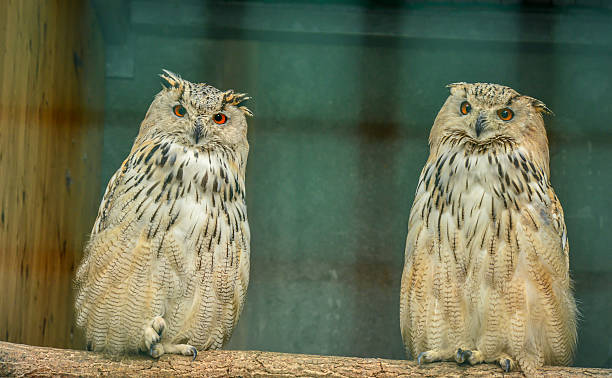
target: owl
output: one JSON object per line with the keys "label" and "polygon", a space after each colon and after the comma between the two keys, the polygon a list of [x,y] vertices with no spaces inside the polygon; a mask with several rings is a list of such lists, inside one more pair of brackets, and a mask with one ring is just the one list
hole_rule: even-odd
{"label": "owl", "polygon": [[221,91],[209,85],[192,83],[166,70],[161,76],[165,87],[155,97],[146,114],[130,153],[108,184],[82,261],[76,273],[76,323],[84,330],[89,350],[108,352],[113,355],[143,351],[155,358],[168,353],[196,356],[197,350],[218,349],[229,340],[243,307],[249,279],[250,234],[245,199],[245,171],[249,149],[246,116],[253,115],[242,103],[249,98],[232,90]]}
{"label": "owl", "polygon": [[417,359],[419,364],[437,361],[455,361],[459,363],[497,363],[506,371],[520,367],[527,375],[534,375],[543,364],[564,365],[570,364],[576,341],[576,310],[569,273],[569,247],[562,208],[550,183],[548,144],[542,114],[550,112],[541,101],[521,95],[509,87],[482,83],[457,83],[449,85],[450,95],[436,117],[429,137],[430,155],[421,173],[409,219],[400,297],[400,317],[401,331],[407,353]]}

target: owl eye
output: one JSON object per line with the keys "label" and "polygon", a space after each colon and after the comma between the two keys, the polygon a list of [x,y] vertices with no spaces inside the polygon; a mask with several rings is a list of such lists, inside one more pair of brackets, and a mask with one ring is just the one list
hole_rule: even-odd
{"label": "owl eye", "polygon": [[468,101],[463,101],[460,106],[460,110],[461,114],[466,115],[471,111],[471,106]]}
{"label": "owl eye", "polygon": [[509,108],[502,108],[504,109],[499,109],[497,112],[498,117],[504,121],[508,121],[512,119],[514,115],[513,111]]}
{"label": "owl eye", "polygon": [[178,117],[184,117],[186,113],[186,109],[181,105],[175,105],[173,108],[173,110],[174,114]]}
{"label": "owl eye", "polygon": [[227,121],[227,117],[225,114],[221,113],[218,113],[213,116],[213,118],[214,122],[218,124],[225,124]]}

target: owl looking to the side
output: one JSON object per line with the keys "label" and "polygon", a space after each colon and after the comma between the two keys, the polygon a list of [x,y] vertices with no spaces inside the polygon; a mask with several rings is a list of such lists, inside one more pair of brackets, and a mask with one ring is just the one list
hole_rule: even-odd
{"label": "owl looking to the side", "polygon": [[450,85],[450,95],[436,117],[429,139],[430,154],[421,174],[410,215],[401,288],[400,309],[401,332],[407,351],[421,363],[447,360],[474,364],[484,362],[498,364],[506,371],[519,367],[529,376],[544,364],[570,364],[576,341],[576,308],[569,275],[569,248],[562,209],[549,180],[549,151],[542,113],[550,112],[541,101],[521,95],[509,87],[480,83],[457,83]]}
{"label": "owl looking to the side", "polygon": [[249,98],[232,90],[221,91],[209,85],[192,83],[168,71],[161,75],[165,88],[157,94],[144,118],[130,154],[108,184],[82,261],[76,275],[77,295],[75,304],[77,325],[84,329],[89,349],[114,354],[144,351],[155,357],[170,353],[197,356],[197,350],[221,348],[229,339],[243,307],[249,279],[249,254],[250,236],[245,199],[245,173],[248,151],[246,116],[252,113],[241,103]]}

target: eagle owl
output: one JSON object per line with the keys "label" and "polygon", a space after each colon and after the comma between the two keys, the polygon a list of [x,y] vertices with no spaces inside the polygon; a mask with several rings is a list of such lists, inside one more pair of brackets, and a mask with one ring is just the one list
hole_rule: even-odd
{"label": "eagle owl", "polygon": [[77,325],[84,329],[89,349],[117,354],[144,351],[156,358],[165,353],[172,353],[197,356],[197,350],[220,348],[228,341],[243,307],[249,279],[249,254],[250,236],[245,199],[245,174],[248,152],[246,115],[251,115],[249,109],[240,104],[249,98],[232,90],[221,91],[209,85],[191,83],[164,69],[163,79],[164,89],[156,95],[146,114],[130,153],[108,184],[81,264],[76,273],[77,297],[75,302]]}
{"label": "eagle owl", "polygon": [[549,152],[542,114],[550,111],[541,101],[521,95],[509,87],[480,83],[457,83],[449,85],[450,95],[436,117],[429,138],[430,154],[421,174],[410,215],[401,288],[400,307],[401,332],[407,351],[420,363],[453,360],[459,363],[498,363],[506,372],[518,366],[528,375],[534,374],[539,366],[546,364],[570,364],[576,341],[576,308],[569,275],[569,249],[562,208],[549,181]]}

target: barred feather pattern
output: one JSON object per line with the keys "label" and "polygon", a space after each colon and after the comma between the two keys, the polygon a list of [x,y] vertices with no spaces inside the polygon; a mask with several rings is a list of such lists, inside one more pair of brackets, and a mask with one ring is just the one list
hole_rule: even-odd
{"label": "barred feather pattern", "polygon": [[569,271],[569,247],[562,209],[549,180],[548,161],[509,137],[499,136],[480,143],[459,130],[444,133],[435,147],[421,173],[409,219],[400,302],[400,316],[401,330],[407,353],[421,361],[458,360],[458,350],[471,350],[471,363],[486,362],[500,363],[508,357],[508,363],[517,364],[528,376],[533,375],[542,364],[565,365],[571,363],[576,342],[576,307],[572,292]]}
{"label": "barred feather pattern", "polygon": [[77,325],[85,330],[89,348],[116,354],[148,349],[143,342],[143,329],[157,316],[163,317],[166,323],[162,341],[172,344],[188,343],[199,349],[213,349],[222,347],[229,339],[243,307],[249,279],[249,248],[250,234],[246,211],[244,178],[246,158],[232,150],[219,146],[213,149],[176,143],[161,135],[138,144],[109,182],[83,261],[76,275],[78,291],[75,305]]}

